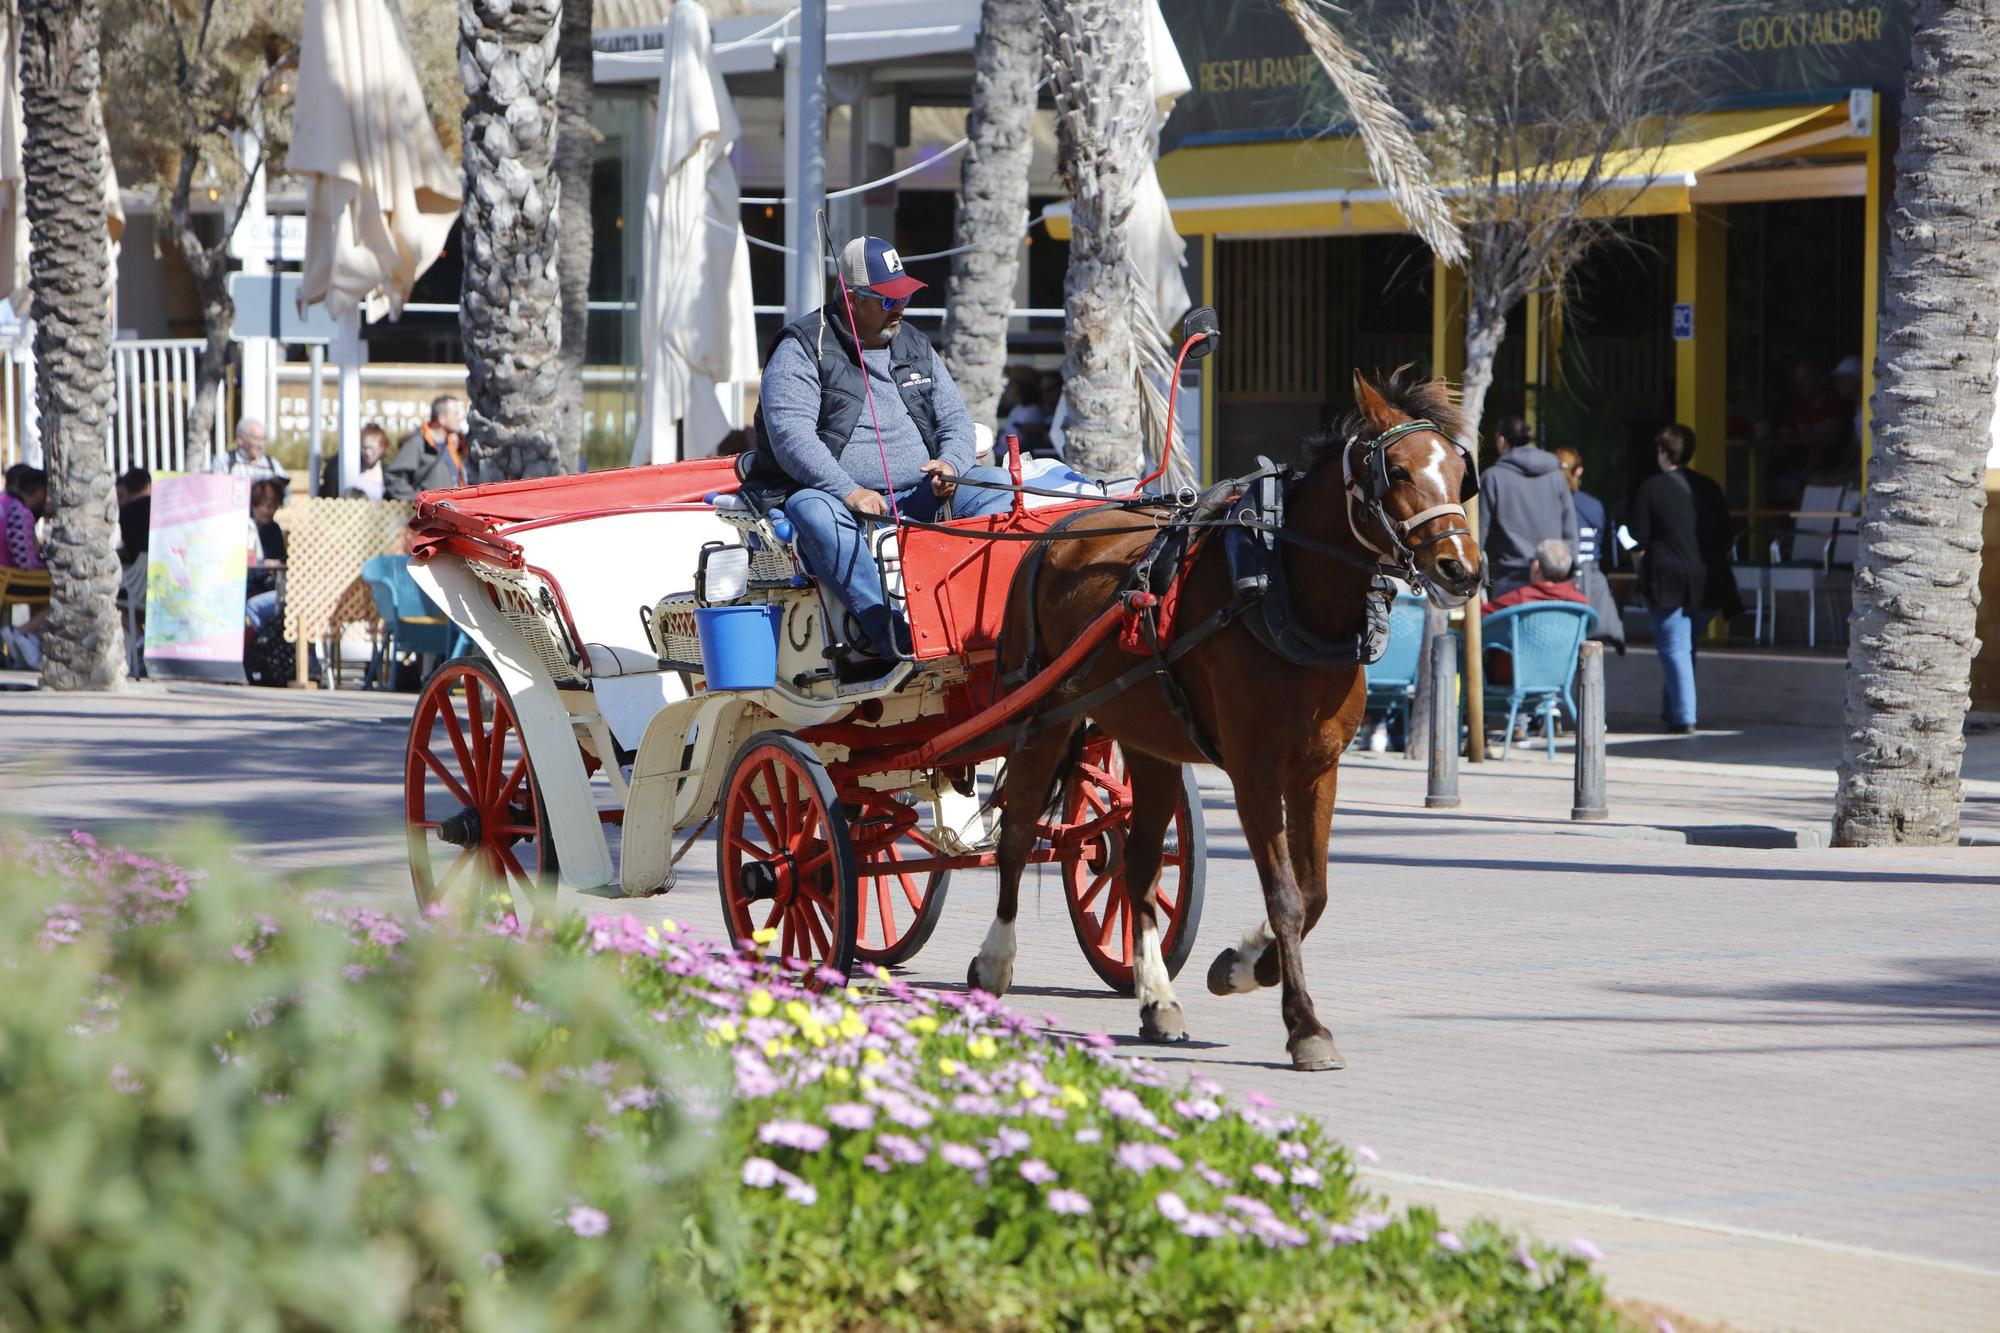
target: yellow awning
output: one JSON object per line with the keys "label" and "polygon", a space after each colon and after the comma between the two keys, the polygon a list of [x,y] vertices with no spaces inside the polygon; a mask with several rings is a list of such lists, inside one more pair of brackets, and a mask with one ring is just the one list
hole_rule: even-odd
{"label": "yellow awning", "polygon": [[[1156,169],[1181,234],[1284,235],[1405,231],[1404,220],[1375,180],[1358,137],[1181,148],[1160,159]],[[1698,178],[1791,150],[1820,152],[1858,142],[1847,139],[1847,106],[1834,104],[1712,111],[1692,117],[1662,150],[1616,153],[1606,166],[1613,183],[1628,179],[1636,196],[1609,191],[1603,207],[1626,216],[1688,212]],[[1047,224],[1050,236],[1065,240],[1071,232],[1067,206],[1049,209]]]}

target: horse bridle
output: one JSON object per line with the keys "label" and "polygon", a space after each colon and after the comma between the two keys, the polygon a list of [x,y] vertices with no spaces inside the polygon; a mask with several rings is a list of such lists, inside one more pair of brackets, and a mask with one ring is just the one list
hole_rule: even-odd
{"label": "horse bridle", "polygon": [[[1419,582],[1416,561],[1421,549],[1455,537],[1473,537],[1464,503],[1479,494],[1478,464],[1472,454],[1431,420],[1417,419],[1397,424],[1364,441],[1352,436],[1342,446],[1343,483],[1349,501],[1348,518],[1355,537],[1364,547],[1385,562],[1401,569],[1414,586]],[[1388,446],[1401,438],[1424,431],[1434,432],[1452,442],[1464,461],[1465,469],[1458,503],[1435,505],[1399,521],[1386,510],[1386,499],[1392,487],[1387,458]],[[1354,505],[1359,504],[1389,537],[1389,550],[1378,545],[1354,518]],[[1415,529],[1436,519],[1449,517],[1468,520],[1468,525],[1448,527],[1413,542],[1408,539]],[[1356,476],[1355,461],[1357,446],[1361,457],[1361,474]]]}

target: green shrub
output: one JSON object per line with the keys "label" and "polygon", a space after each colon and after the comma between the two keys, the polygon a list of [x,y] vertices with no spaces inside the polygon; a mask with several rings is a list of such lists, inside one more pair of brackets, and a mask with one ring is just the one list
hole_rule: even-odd
{"label": "green shrub", "polygon": [[397,919],[319,909],[219,858],[200,884],[174,867],[90,844],[8,844],[0,842],[0,1327],[101,1329],[698,1328],[715,1323],[692,1293],[689,1248],[678,1241],[707,1214],[698,1172],[714,1134],[694,1111],[719,1108],[712,1062],[687,1057],[638,1030],[616,976],[591,960],[476,930],[409,929]]}

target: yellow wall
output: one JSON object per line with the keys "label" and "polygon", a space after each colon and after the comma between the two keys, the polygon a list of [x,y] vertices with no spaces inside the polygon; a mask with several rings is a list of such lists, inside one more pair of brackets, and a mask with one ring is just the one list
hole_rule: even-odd
{"label": "yellow wall", "polygon": [[1678,217],[1676,302],[1694,304],[1693,338],[1676,341],[1676,419],[1695,430],[1697,444],[1693,467],[1720,482],[1726,480],[1726,355],[1727,351],[1726,210],[1719,207],[1701,207]]}

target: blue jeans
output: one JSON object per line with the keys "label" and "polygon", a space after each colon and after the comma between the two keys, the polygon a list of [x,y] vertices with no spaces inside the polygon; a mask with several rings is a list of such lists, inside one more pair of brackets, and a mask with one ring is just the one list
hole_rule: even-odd
{"label": "blue jeans", "polygon": [[1712,611],[1700,610],[1691,616],[1684,609],[1650,611],[1656,649],[1660,660],[1663,680],[1663,719],[1670,725],[1693,726],[1697,723],[1694,643],[1704,634],[1712,615]]}
{"label": "blue jeans", "polygon": [[253,633],[260,632],[277,614],[279,602],[277,592],[270,590],[252,595],[246,600],[245,611],[246,628]]}
{"label": "blue jeans", "polygon": [[[874,523],[864,524],[841,498],[820,490],[802,488],[786,501],[783,509],[796,531],[796,543],[810,572],[835,593],[861,625],[874,647],[885,655],[897,655],[892,618],[867,536]],[[1012,493],[975,486],[975,482],[1011,483],[1007,471],[992,467],[976,467],[967,471],[952,500],[953,517],[961,518],[995,514],[1012,506]],[[902,515],[921,521],[934,521],[943,503],[926,482],[896,493],[897,508]]]}

